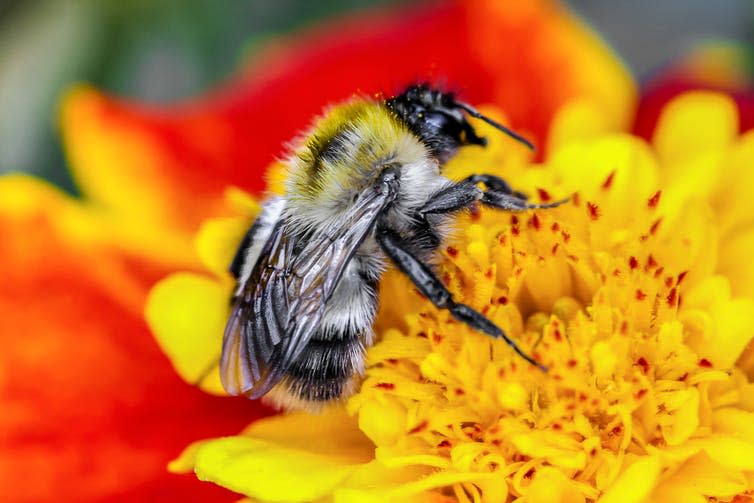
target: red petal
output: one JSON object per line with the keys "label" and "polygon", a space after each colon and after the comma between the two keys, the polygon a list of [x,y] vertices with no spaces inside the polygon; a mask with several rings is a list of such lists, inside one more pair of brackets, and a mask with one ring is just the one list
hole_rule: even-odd
{"label": "red petal", "polygon": [[166,271],[141,260],[128,257],[99,240],[95,221],[75,203],[43,184],[19,177],[0,177],[0,254],[5,278],[0,284],[0,427],[0,482],[4,501],[117,501],[133,495],[132,501],[159,501],[170,491],[170,500],[195,501],[198,495],[221,501],[232,501],[227,495],[191,478],[168,474],[165,465],[189,443],[200,438],[237,432],[255,418],[268,412],[250,401],[209,396],[181,381],[157,346],[142,319],[141,310],[148,287]]}

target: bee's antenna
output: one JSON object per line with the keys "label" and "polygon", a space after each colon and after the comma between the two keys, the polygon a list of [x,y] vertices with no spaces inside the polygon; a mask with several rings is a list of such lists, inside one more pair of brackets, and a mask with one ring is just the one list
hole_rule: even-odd
{"label": "bee's antenna", "polygon": [[529,140],[510,129],[483,115],[470,105],[460,102],[454,102],[454,105],[464,110],[473,117],[480,119],[505,133],[511,137],[527,146],[530,150],[534,151],[536,150],[534,146]]}

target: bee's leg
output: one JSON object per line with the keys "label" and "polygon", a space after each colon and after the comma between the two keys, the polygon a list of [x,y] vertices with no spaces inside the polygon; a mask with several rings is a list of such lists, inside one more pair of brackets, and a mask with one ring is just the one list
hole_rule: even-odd
{"label": "bee's leg", "polygon": [[423,216],[430,214],[439,214],[452,212],[466,208],[483,197],[483,191],[477,187],[474,183],[464,181],[450,186],[436,193],[419,209],[419,213]]}
{"label": "bee's leg", "polygon": [[[429,214],[437,214],[453,212],[465,208],[478,201],[487,206],[510,211],[524,211],[532,209],[544,209],[558,206],[567,200],[557,201],[553,203],[541,204],[528,203],[525,199],[514,195],[519,193],[511,193],[508,184],[500,178],[489,175],[474,175],[466,180],[451,186],[438,192],[419,209],[419,214],[424,217]],[[476,186],[476,182],[491,183],[487,190],[482,190]],[[496,190],[491,187],[497,187],[510,191],[507,193]]]}
{"label": "bee's leg", "polygon": [[486,206],[509,211],[524,211],[534,209],[545,209],[557,207],[569,200],[568,198],[550,203],[540,204],[529,203],[525,200],[510,194],[506,194],[492,190],[484,191],[480,202]]}
{"label": "bee's leg", "polygon": [[381,247],[399,269],[411,279],[414,284],[436,307],[447,310],[457,319],[473,328],[496,338],[501,338],[518,354],[527,361],[543,370],[547,369],[537,362],[525,352],[497,326],[480,313],[468,306],[454,301],[450,293],[439,278],[432,272],[430,268],[411,253],[406,243],[401,239],[399,235],[390,229],[382,227],[377,230],[376,237]]}
{"label": "bee's leg", "polygon": [[463,181],[472,183],[475,185],[481,182],[490,190],[513,196],[524,200],[529,199],[527,195],[519,191],[514,191],[507,181],[497,176],[488,174],[476,174],[468,177]]}

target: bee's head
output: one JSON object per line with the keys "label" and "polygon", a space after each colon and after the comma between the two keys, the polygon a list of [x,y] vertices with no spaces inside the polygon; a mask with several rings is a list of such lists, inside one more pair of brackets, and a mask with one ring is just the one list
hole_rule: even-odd
{"label": "bee's head", "polygon": [[425,84],[411,85],[401,94],[386,100],[386,106],[396,114],[424,143],[433,155],[442,162],[450,158],[462,145],[486,145],[486,139],[478,136],[467,120],[466,114],[481,119],[533,148],[527,140],[501,125],[482,115],[469,105],[456,101],[453,94],[440,91]]}

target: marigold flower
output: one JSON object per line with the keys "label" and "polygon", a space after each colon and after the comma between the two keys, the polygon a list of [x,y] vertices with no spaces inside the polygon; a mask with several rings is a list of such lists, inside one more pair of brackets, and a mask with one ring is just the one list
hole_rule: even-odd
{"label": "marigold flower", "polygon": [[[212,95],[188,103],[159,108],[117,100],[83,86],[66,95],[61,114],[67,153],[86,204],[67,197],[32,179],[11,176],[0,179],[0,254],[10,275],[0,286],[2,443],[0,484],[18,502],[67,497],[77,501],[149,500],[167,494],[179,500],[235,498],[218,487],[163,473],[165,460],[191,439],[233,431],[266,411],[257,403],[207,396],[179,381],[150,338],[141,315],[147,289],[168,271],[201,268],[188,244],[202,219],[226,214],[227,218],[205,222],[196,237],[198,255],[215,277],[186,272],[172,276],[152,291],[147,316],[162,348],[184,380],[221,394],[215,367],[230,286],[224,270],[258,204],[232,185],[253,193],[263,190],[259,172],[323,105],[361,91],[390,90],[410,79],[444,77],[473,103],[491,102],[548,154],[542,164],[491,131],[492,149],[461,154],[447,170],[453,177],[493,168],[537,200],[578,193],[572,204],[552,212],[512,215],[485,211],[462,217],[441,269],[455,292],[493,319],[552,368],[547,376],[535,372],[497,343],[459,326],[414,293],[400,276],[390,275],[382,286],[384,303],[377,327],[383,339],[369,354],[369,372],[359,395],[319,416],[294,414],[252,424],[243,435],[196,444],[170,466],[260,499],[423,500],[527,499],[532,501],[612,499],[730,497],[751,491],[751,468],[745,454],[750,444],[752,350],[737,358],[750,335],[754,270],[750,264],[752,209],[746,170],[754,151],[749,136],[736,139],[735,110],[723,96],[696,95],[671,105],[651,147],[632,137],[606,134],[629,127],[636,91],[628,73],[603,45],[553,1],[517,3],[455,2],[341,21],[268,48],[235,81]],[[272,169],[271,190],[281,181]]]}
{"label": "marigold flower", "polygon": [[[400,274],[388,274],[381,286],[382,304],[376,327],[381,340],[369,350],[366,376],[358,393],[320,416],[297,413],[260,420],[238,436],[197,442],[172,464],[173,471],[195,470],[198,476],[260,500],[306,501],[329,497],[337,501],[617,501],[624,502],[729,499],[753,491],[754,386],[736,362],[754,333],[754,299],[737,295],[752,288],[752,276],[738,274],[736,249],[751,249],[752,215],[743,186],[748,166],[754,161],[754,135],[738,137],[735,108],[726,96],[706,93],[690,93],[668,104],[651,145],[634,136],[599,132],[599,123],[581,123],[574,138],[561,133],[544,162],[534,162],[516,145],[492,131],[482,131],[493,141],[488,149],[466,149],[445,168],[450,178],[461,178],[485,166],[543,202],[572,194],[570,203],[553,210],[513,214],[481,208],[459,218],[457,231],[445,249],[439,271],[458,299],[485,313],[550,369],[544,374],[515,355],[504,343],[475,332],[427,302]],[[226,278],[213,281],[183,274],[166,279],[152,292],[147,317],[178,367],[195,367],[179,342],[181,335],[168,323],[170,307],[203,297],[216,323],[211,332],[193,333],[201,347],[219,347],[231,284]],[[213,272],[226,263],[255,209],[249,204],[245,217],[207,222],[197,238],[198,249]],[[553,122],[556,130],[572,119],[565,110]],[[211,390],[217,378],[204,380]]]}

